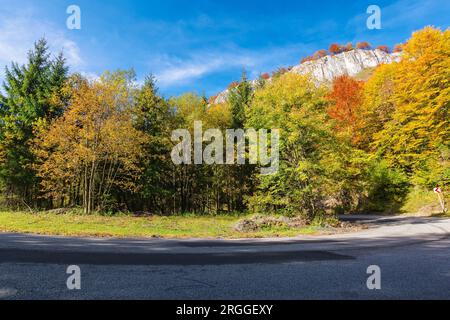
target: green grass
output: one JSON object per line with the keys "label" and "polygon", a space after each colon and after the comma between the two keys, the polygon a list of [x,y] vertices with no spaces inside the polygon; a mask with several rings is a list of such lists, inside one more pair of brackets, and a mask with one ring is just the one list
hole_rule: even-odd
{"label": "green grass", "polygon": [[366,68],[356,75],[353,77],[357,80],[366,81],[372,76],[375,71],[376,68]]}
{"label": "green grass", "polygon": [[412,190],[408,195],[404,204],[400,210],[405,213],[410,214],[421,213],[425,215],[430,215],[440,213],[441,209],[437,196],[433,191],[422,190],[417,188]]}
{"label": "green grass", "polygon": [[147,217],[135,217],[122,215],[111,217],[96,215],[83,215],[71,213],[62,215],[58,215],[54,213],[41,213],[35,214],[23,212],[0,212],[0,232],[13,232],[52,235],[73,236],[116,237],[133,237],[190,238],[251,238],[274,237],[290,237],[305,234],[315,234],[319,229],[315,227],[309,227],[301,229],[291,229],[287,227],[277,227],[249,233],[241,233],[234,230],[234,225],[246,216],[228,216],[224,215],[212,216],[179,216],[163,217],[159,216]]}

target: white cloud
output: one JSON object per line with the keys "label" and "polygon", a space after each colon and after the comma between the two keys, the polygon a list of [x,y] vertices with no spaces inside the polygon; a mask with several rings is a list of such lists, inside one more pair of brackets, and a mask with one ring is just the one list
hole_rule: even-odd
{"label": "white cloud", "polygon": [[76,42],[63,38],[56,42],[62,44],[61,49],[67,59],[67,60],[69,64],[70,65],[74,67],[79,67],[83,65],[84,63],[83,59],[81,57],[80,50]]}
{"label": "white cloud", "polygon": [[97,81],[101,78],[100,77],[97,73],[91,72],[86,72],[82,71],[81,73],[80,71],[80,75],[90,81]]}
{"label": "white cloud", "polygon": [[282,47],[269,48],[254,50],[246,50],[233,46],[220,49],[204,50],[191,53],[187,58],[183,58],[165,55],[152,60],[150,65],[157,70],[155,75],[161,87],[166,87],[186,84],[193,80],[201,78],[207,75],[228,70],[234,68],[242,68],[249,72],[250,77],[254,77],[260,73],[270,71],[268,68],[273,68],[280,67],[283,62],[295,59],[296,63],[304,53],[311,50],[308,46],[301,44]]}
{"label": "white cloud", "polygon": [[50,23],[36,19],[33,14],[32,10],[28,9],[23,12],[14,12],[4,16],[0,16],[0,64],[3,70],[4,65],[8,65],[13,61],[22,64],[26,62],[27,54],[37,40],[43,37],[47,39],[51,51],[54,55],[62,51],[65,55],[70,66],[76,68],[81,67],[84,63],[80,53],[80,50],[77,44],[67,36],[64,23],[60,28]]}
{"label": "white cloud", "polygon": [[187,81],[188,80],[198,78],[204,75],[217,69],[220,65],[219,61],[211,61],[206,64],[205,63],[191,62],[181,65],[175,65],[171,66],[157,75],[158,82],[162,85],[165,86]]}
{"label": "white cloud", "polygon": [[179,84],[183,84],[191,80],[201,78],[202,76],[232,67],[241,65],[242,61],[221,55],[221,56],[210,55],[208,56],[194,55],[184,60],[176,57],[164,57],[162,66],[164,66],[161,71],[156,74],[156,78],[158,79],[158,83],[162,86],[167,86]]}

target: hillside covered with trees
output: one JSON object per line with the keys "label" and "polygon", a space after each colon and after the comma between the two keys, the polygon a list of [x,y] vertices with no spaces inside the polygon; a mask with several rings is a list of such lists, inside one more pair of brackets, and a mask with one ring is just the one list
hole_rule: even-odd
{"label": "hillside covered with trees", "polygon": [[[365,212],[397,212],[410,193],[439,187],[446,189],[450,184],[450,133],[449,118],[450,96],[450,31],[427,27],[417,32],[401,47],[402,57],[400,62],[379,66],[365,83],[347,76],[337,77],[332,84],[319,86],[306,75],[280,72],[269,79],[269,75],[262,76],[255,91],[244,74],[241,80],[230,86],[231,93],[226,103],[210,104],[207,98],[191,93],[166,99],[159,94],[154,77],[149,76],[143,86],[137,86],[133,71],[105,72],[99,80],[89,80],[78,74],[70,74],[63,55],[51,58],[45,39],[37,42],[24,66],[13,64],[6,69],[6,78],[0,98],[0,205],[13,209],[46,210],[57,208],[82,207],[85,212],[146,212],[168,215],[189,212],[204,214],[248,212],[300,215],[310,220],[327,214]],[[193,130],[194,121],[202,120],[204,129],[280,128],[280,169],[275,175],[261,175],[257,165],[174,165],[170,157],[175,144],[171,139],[171,131],[182,128]],[[353,48],[335,44],[329,50],[334,54]],[[304,60],[310,61],[327,54],[323,50]],[[370,44],[360,43],[357,48],[364,48]]]}

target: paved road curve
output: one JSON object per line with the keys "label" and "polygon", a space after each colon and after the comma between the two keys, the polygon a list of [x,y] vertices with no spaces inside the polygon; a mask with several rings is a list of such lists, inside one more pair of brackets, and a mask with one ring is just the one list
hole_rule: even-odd
{"label": "paved road curve", "polygon": [[[90,239],[33,236],[17,234],[0,234],[0,299],[432,299],[436,298],[450,299],[450,219],[396,217],[392,218],[370,217],[366,222],[372,225],[370,229],[356,234],[318,237],[302,237],[290,239],[244,240],[227,241],[223,240],[188,240]],[[70,265],[79,265],[82,273],[82,287],[80,291],[69,291],[66,286],[66,268]],[[382,273],[382,289],[375,291],[367,290],[367,268],[371,265],[379,265]]]}

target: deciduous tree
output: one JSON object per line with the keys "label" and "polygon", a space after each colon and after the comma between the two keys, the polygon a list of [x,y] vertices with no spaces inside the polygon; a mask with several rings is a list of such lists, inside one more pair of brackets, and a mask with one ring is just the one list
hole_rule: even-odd
{"label": "deciduous tree", "polygon": [[337,78],[333,81],[333,86],[331,91],[327,97],[331,104],[331,105],[328,109],[329,116],[337,121],[337,130],[351,137],[352,140],[355,144],[360,138],[357,132],[357,118],[362,102],[363,82],[354,79],[345,75]]}
{"label": "deciduous tree", "polygon": [[402,62],[398,64],[393,100],[395,107],[392,118],[375,137],[374,148],[388,161],[389,165],[401,168],[412,174],[415,169],[421,168],[428,159],[439,157],[440,148],[447,145],[450,140],[450,128],[448,124],[450,101],[450,30],[442,31],[432,27],[428,27],[420,31],[416,32],[404,47]]}
{"label": "deciduous tree", "polygon": [[40,161],[34,166],[42,180],[41,184],[46,197],[62,204],[73,203],[81,199],[85,213],[106,209],[113,189],[137,191],[136,180],[141,172],[138,163],[143,151],[142,146],[146,140],[145,135],[134,127],[129,101],[132,93],[130,73],[125,72],[106,73],[97,81],[90,81],[78,78],[64,89],[70,93],[69,103],[64,115],[51,123],[48,129],[44,126],[40,126],[34,149],[35,154]]}
{"label": "deciduous tree", "polygon": [[357,45],[357,49],[368,50],[372,49],[371,48],[371,45],[366,41],[362,41],[364,42],[359,42]]}

